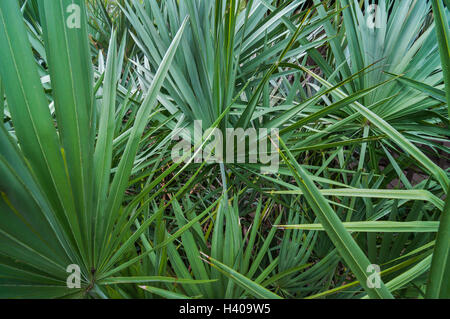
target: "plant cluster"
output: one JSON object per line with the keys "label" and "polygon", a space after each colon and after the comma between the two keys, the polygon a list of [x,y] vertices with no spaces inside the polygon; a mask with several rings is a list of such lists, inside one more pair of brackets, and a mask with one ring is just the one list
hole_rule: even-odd
{"label": "plant cluster", "polygon": [[[450,298],[450,174],[449,170],[450,138],[450,17],[448,0],[345,0],[327,1],[311,0],[0,0],[0,298]],[[211,138],[211,129],[277,129],[278,171],[264,174],[261,163],[213,163],[194,159]],[[196,121],[202,121],[204,135],[182,162],[170,157],[180,131],[194,134]]]}

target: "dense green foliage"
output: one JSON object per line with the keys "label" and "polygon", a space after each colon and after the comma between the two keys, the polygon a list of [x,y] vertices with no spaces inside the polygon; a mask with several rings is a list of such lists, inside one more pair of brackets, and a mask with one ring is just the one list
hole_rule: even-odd
{"label": "dense green foliage", "polygon": [[[449,155],[450,43],[448,1],[379,0],[374,11],[373,1],[239,0],[0,0],[0,230],[0,298],[442,298],[450,298],[450,188]],[[259,128],[278,129],[280,166],[276,173],[261,174],[261,164],[196,162],[195,153],[180,164],[171,159],[175,133],[182,128],[194,134],[194,121],[200,120],[206,128]],[[80,266],[81,288],[67,287],[68,265]],[[372,264],[381,267],[381,283],[372,287]],[[211,136],[205,133],[203,146]]]}

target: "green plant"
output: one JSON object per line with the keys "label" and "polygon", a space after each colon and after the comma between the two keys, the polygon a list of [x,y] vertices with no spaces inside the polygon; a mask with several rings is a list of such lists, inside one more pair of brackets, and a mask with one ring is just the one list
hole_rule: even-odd
{"label": "green plant", "polygon": [[[15,130],[9,133],[1,126],[1,210],[2,214],[1,233],[1,296],[42,297],[74,297],[88,294],[103,295],[101,286],[111,278],[105,274],[114,269],[152,219],[127,239],[128,232],[121,232],[133,216],[124,216],[122,202],[137,151],[140,147],[140,138],[154,109],[157,95],[181,37],[186,21],[182,25],[161,64],[147,96],[143,101],[125,140],[126,148],[112,179],[111,174],[116,110],[120,101],[117,94],[117,86],[124,49],[120,48],[122,56],[117,53],[115,34],[111,38],[106,69],[102,79],[95,84],[85,21],[85,15],[81,15],[83,29],[70,29],[66,23],[65,7],[74,1],[36,1],[39,9],[52,89],[47,96],[40,84],[36,62],[26,35],[26,31],[17,1],[3,1],[0,5],[0,17],[2,25],[0,36],[3,45],[0,51],[1,61],[1,79],[8,79],[5,88],[8,107]],[[71,290],[66,286],[67,266],[75,263],[81,268],[82,285],[80,289]],[[101,85],[103,92],[101,102],[97,104],[93,94]],[[49,102],[54,103],[56,119],[50,113]],[[162,277],[143,281],[170,281],[170,278]],[[157,184],[164,176],[158,176],[152,183]],[[74,2],[84,9],[83,0]]]}
{"label": "green plant", "polygon": [[[113,4],[103,0],[6,0],[0,2],[0,44],[0,83],[0,297],[97,298],[445,298],[449,296],[449,139],[448,1],[381,0],[374,11],[373,1],[238,0],[232,1],[119,0]],[[180,164],[171,159],[175,133],[186,128],[192,135],[197,120],[206,128],[278,129],[278,135],[270,137],[281,159],[278,172],[261,173],[261,163],[213,163],[195,161],[195,152],[203,151],[213,135],[208,130]],[[81,289],[69,289],[67,266],[75,264],[81,268]],[[81,7],[80,29],[68,27],[71,3]],[[381,268],[379,285],[371,286],[373,265]]]}

